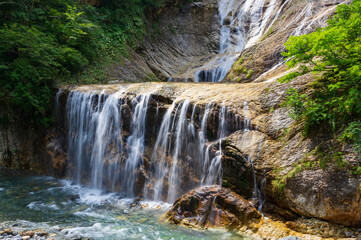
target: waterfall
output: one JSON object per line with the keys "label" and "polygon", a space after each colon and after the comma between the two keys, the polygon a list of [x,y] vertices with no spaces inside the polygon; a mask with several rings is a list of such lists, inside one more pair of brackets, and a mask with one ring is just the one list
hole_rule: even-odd
{"label": "waterfall", "polygon": [[[109,145],[113,144],[118,147],[116,154],[121,154],[123,150],[122,138],[117,137],[121,135],[121,105],[118,98],[111,95],[89,93],[73,92],[69,95],[67,103],[68,131],[68,154],[70,161],[70,166],[68,174],[78,184],[86,182],[93,188],[102,189],[104,178],[110,182],[117,177],[117,173],[119,166],[117,162],[113,162],[106,166],[103,162],[105,155],[105,150]],[[114,190],[114,184],[111,184],[111,190]]]}
{"label": "waterfall", "polygon": [[[151,158],[153,173],[151,178],[153,182],[153,195],[150,189],[145,188],[145,196],[150,199],[160,201],[164,200],[172,202],[183,193],[197,187],[209,185],[220,185],[222,177],[222,141],[237,125],[225,105],[219,107],[211,103],[206,104],[204,108],[195,104],[191,108],[191,103],[187,100],[179,102],[175,101],[167,110],[163,117]],[[211,134],[209,128],[209,123],[217,124],[217,134]],[[233,123],[227,125],[227,120]]]}
{"label": "waterfall", "polygon": [[[152,98],[150,93],[132,96],[125,92],[126,88],[122,88],[117,92],[110,94],[103,92],[86,92],[74,91],[69,93],[66,108],[67,121],[65,127],[68,132],[67,150],[69,159],[67,170],[67,176],[78,184],[83,184],[95,189],[119,192],[128,197],[143,196],[148,199],[160,201],[174,202],[180,195],[196,187],[211,185],[220,185],[222,178],[222,145],[223,139],[243,126],[250,127],[250,121],[242,119],[224,104],[218,105],[214,103],[210,103],[203,105],[192,104],[189,100],[174,100],[171,105],[167,105]],[[245,109],[249,106],[245,104]]]}
{"label": "waterfall", "polygon": [[219,139],[218,142],[218,149],[215,154],[215,156],[211,159],[210,163],[208,163],[209,161],[209,154],[210,148],[209,150],[210,144],[207,148],[205,153],[206,155],[205,159],[205,163],[206,163],[210,164],[207,170],[205,166],[205,173],[208,169],[207,176],[203,176],[203,180],[202,181],[203,185],[209,185],[216,184],[221,185],[222,173],[222,158],[223,154],[222,149],[222,141],[225,136],[226,138],[226,107],[227,106],[223,105],[219,114],[219,120],[217,138]]}
{"label": "waterfall", "polygon": [[122,182],[126,183],[124,191],[126,192],[128,196],[134,196],[133,188],[136,177],[135,173],[143,164],[144,143],[145,137],[146,116],[147,112],[150,95],[143,95],[132,100],[133,111],[133,115],[131,125],[131,130],[132,132],[127,141],[127,153],[128,157],[125,163],[125,171],[123,174],[123,178]]}
{"label": "waterfall", "polygon": [[[154,176],[155,180],[154,187],[154,193],[153,200],[161,200],[165,199],[170,202],[173,202],[179,195],[180,181],[179,176],[183,166],[179,162],[180,154],[191,154],[191,150],[188,146],[194,138],[194,121],[188,122],[187,113],[191,102],[187,101],[179,103],[174,102],[167,111],[163,118],[152,156],[152,163],[155,167],[156,170]],[[168,187],[166,192],[164,192],[167,178],[168,180]],[[192,120],[195,113],[195,106],[192,111]],[[163,197],[163,194],[167,194],[167,198]]]}
{"label": "waterfall", "polygon": [[189,106],[189,101],[184,101],[182,105],[178,119],[177,124],[177,126],[175,130],[175,145],[174,149],[173,160],[171,166],[169,178],[168,199],[169,201],[173,201],[177,197],[177,193],[178,189],[179,179],[178,180],[179,173],[182,169],[178,167],[178,160],[179,156],[182,146],[184,143],[184,138],[183,133],[185,129],[186,120],[186,116],[187,110]]}
{"label": "waterfall", "polygon": [[[238,59],[239,55],[244,49],[254,45],[271,26],[273,24],[288,1],[280,6],[279,2],[275,0],[265,1],[267,0],[247,0],[243,1],[233,0],[221,0],[219,3],[219,11],[221,27],[220,32],[219,54],[214,56],[214,57],[203,65],[200,69],[195,72],[195,82],[219,82],[224,79],[235,62]],[[277,12],[274,11],[278,8]]]}
{"label": "waterfall", "polygon": [[134,196],[134,185],[137,175],[135,171],[142,165],[144,146],[146,113],[150,96],[146,95],[140,96],[132,100],[132,106],[133,116],[131,122],[131,130],[125,145],[123,130],[122,109],[123,104],[126,104],[126,99],[120,99],[119,95],[125,90],[123,89],[114,94],[96,93],[70,92],[67,103],[68,133],[68,154],[70,162],[67,176],[79,184],[86,184],[95,189],[105,189],[113,191],[121,190],[128,196]]}
{"label": "waterfall", "polygon": [[225,55],[220,55],[216,56],[208,62],[202,67],[202,69],[196,71],[195,76],[195,82],[218,82],[224,79],[239,56],[238,54],[223,54]]}

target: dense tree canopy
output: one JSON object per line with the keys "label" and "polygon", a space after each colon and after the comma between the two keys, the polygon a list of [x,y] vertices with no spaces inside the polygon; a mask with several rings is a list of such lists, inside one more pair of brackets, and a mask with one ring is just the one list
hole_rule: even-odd
{"label": "dense tree canopy", "polygon": [[94,61],[101,61],[102,56],[111,56],[124,50],[126,44],[133,46],[142,39],[145,31],[144,16],[145,9],[157,6],[161,1],[140,0],[120,1],[115,0],[109,1],[104,1],[104,4],[95,8],[85,4],[81,4],[75,0],[10,0],[0,2],[0,81],[1,123],[7,122],[9,114],[21,115],[29,121],[33,120],[46,124],[50,122],[50,114],[54,92],[54,86],[57,81],[66,79],[81,71]]}

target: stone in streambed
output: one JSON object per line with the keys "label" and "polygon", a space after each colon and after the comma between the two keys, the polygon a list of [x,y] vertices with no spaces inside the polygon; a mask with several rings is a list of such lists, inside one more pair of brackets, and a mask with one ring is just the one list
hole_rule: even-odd
{"label": "stone in streambed", "polygon": [[3,235],[8,234],[6,235],[11,234],[13,233],[13,230],[9,229],[2,229],[4,230],[0,231],[0,234]]}
{"label": "stone in streambed", "polygon": [[167,212],[166,217],[170,222],[196,228],[223,227],[230,229],[239,228],[243,226],[250,226],[259,223],[262,217],[262,215],[245,199],[229,189],[218,186],[210,186],[196,189],[191,191],[177,199],[170,211]]}
{"label": "stone in streambed", "polygon": [[19,234],[18,234],[12,239],[15,240],[22,240],[22,236]]}
{"label": "stone in streambed", "polygon": [[303,240],[295,236],[288,236],[286,237],[285,237],[281,239],[278,240]]}
{"label": "stone in streambed", "polygon": [[23,236],[27,236],[31,237],[36,233],[33,231],[27,231],[22,234]]}

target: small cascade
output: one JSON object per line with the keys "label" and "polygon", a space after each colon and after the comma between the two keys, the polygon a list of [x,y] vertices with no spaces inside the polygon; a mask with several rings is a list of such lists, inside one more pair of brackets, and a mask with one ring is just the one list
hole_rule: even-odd
{"label": "small cascade", "polygon": [[[259,181],[257,178],[252,158],[259,160],[260,158],[260,150],[261,152],[263,142],[260,139],[257,149],[252,153],[248,155],[247,159],[251,166],[252,172],[254,189],[253,190],[252,198],[257,200],[258,202],[258,211],[262,211],[263,204],[265,199],[264,194],[264,189],[266,182],[265,177],[263,178]],[[252,131],[254,130],[252,127],[251,115],[248,102],[245,101],[243,107],[243,111],[244,119],[243,121],[244,141],[248,141],[253,142],[254,133],[253,135]]]}
{"label": "small cascade", "polygon": [[220,185],[222,178],[222,140],[235,131],[243,129],[248,132],[252,127],[249,118],[248,104],[244,103],[243,118],[236,114],[224,104],[218,105],[214,103],[203,105],[192,104],[189,100],[175,101],[169,106],[152,98],[152,94],[145,94],[134,96],[129,95],[124,88],[113,94],[108,94],[104,92],[84,92],[74,91],[69,93],[66,107],[67,115],[68,147],[67,151],[69,159],[67,176],[76,183],[87,185],[94,189],[120,192],[128,197],[143,196],[148,199],[152,200],[172,202],[182,194],[194,188],[209,185]]}
{"label": "small cascade", "polygon": [[[162,200],[163,191],[163,187],[166,177],[168,173],[168,168],[167,155],[161,151],[169,152],[171,142],[169,140],[169,135],[168,133],[171,126],[172,120],[172,114],[175,107],[175,103],[174,101],[170,108],[169,107],[163,118],[157,139],[154,147],[154,151],[151,159],[157,159],[157,163],[154,167],[155,170],[154,177],[156,180],[154,184],[154,192],[153,199],[158,201]],[[146,187],[145,192],[145,196],[149,196],[148,190]]]}
{"label": "small cascade", "polygon": [[308,21],[311,17],[312,17],[313,13],[312,11],[314,7],[314,3],[310,2],[312,3],[307,4],[305,8],[303,9],[299,15],[300,19],[302,16],[302,21],[291,35],[298,36],[299,36],[307,32],[307,28],[312,27],[307,25]]}
{"label": "small cascade", "polygon": [[220,6],[219,11],[221,18],[221,30],[220,53],[241,52],[246,47],[253,45],[262,35],[267,26],[273,21],[272,15],[276,7],[277,1],[275,0],[270,0],[266,7],[266,0],[247,0],[243,2],[234,0],[222,0],[219,4]]}
{"label": "small cascade", "polygon": [[[160,201],[164,200],[172,202],[183,193],[197,187],[209,185],[220,185],[222,177],[222,139],[227,136],[240,125],[224,104],[220,107],[208,102],[204,107],[191,104],[188,100],[180,102],[173,102],[164,115],[151,158],[153,173],[151,179],[152,179],[153,191],[149,189],[145,188],[145,196],[150,199]],[[217,133],[211,133],[209,124],[217,124]]]}
{"label": "small cascade", "polygon": [[[188,187],[182,186],[182,169],[186,169],[193,168],[193,171],[197,171],[197,166],[203,166],[204,162],[204,147],[206,143],[206,138],[203,134],[205,130],[208,117],[211,108],[209,103],[204,111],[202,119],[201,130],[196,134],[197,129],[195,117],[197,109],[197,106],[190,107],[190,101],[186,101],[178,103],[174,102],[168,109],[163,118],[154,149],[152,157],[152,164],[155,170],[154,179],[154,192],[153,196],[147,192],[149,198],[156,200],[165,200],[169,202],[173,202],[180,195],[180,191],[184,192],[198,185],[190,178],[188,182]],[[191,166],[186,166],[188,160],[192,161],[198,159],[198,163]],[[189,109],[192,109],[190,117],[189,114]],[[198,152],[196,145],[201,149]],[[193,173],[192,175],[198,175]]]}
{"label": "small cascade", "polygon": [[[198,155],[198,160],[199,164],[202,168],[202,172],[201,185],[205,182],[203,180],[205,177],[205,172],[207,171],[206,167],[208,166],[209,158],[210,144],[208,147],[206,146],[207,138],[206,133],[207,135],[207,127],[209,114],[212,106],[212,103],[208,103],[205,108],[201,122],[201,126],[198,132],[198,140],[199,138],[198,145],[198,150],[199,148]],[[206,151],[205,153],[205,149],[206,147]]]}
{"label": "small cascade", "polygon": [[219,3],[219,12],[221,23],[219,53],[201,67],[195,72],[195,82],[218,82],[222,81],[238,58],[240,53],[245,49],[255,44],[272,25],[274,23],[289,0],[282,4],[274,0],[267,1],[263,0],[248,0],[244,1],[230,0],[221,0]]}
{"label": "small cascade", "polygon": [[144,146],[146,116],[150,95],[144,95],[136,97],[132,101],[132,115],[130,133],[125,141],[122,114],[123,105],[127,105],[127,100],[119,98],[124,89],[113,94],[96,93],[70,92],[67,103],[68,131],[68,154],[70,162],[67,175],[78,184],[86,184],[93,188],[101,190],[119,191],[120,190],[128,196],[134,196],[134,185],[137,175],[136,171],[142,166]]}
{"label": "small cascade", "polygon": [[208,169],[204,168],[204,172],[206,172],[202,179],[202,185],[209,185],[216,184],[220,185],[221,184],[222,176],[222,158],[223,154],[222,149],[222,141],[226,136],[226,112],[227,114],[226,106],[222,105],[219,115],[219,120],[217,138],[219,139],[218,142],[218,149],[215,153],[215,155],[211,160],[209,164],[209,155],[210,147],[211,145],[208,146],[205,153],[205,166],[209,165]]}
{"label": "small cascade", "polygon": [[[336,8],[338,4],[343,4],[348,1],[343,1],[330,7],[319,10],[316,5],[318,3],[312,2],[307,3],[302,9],[297,16],[296,16],[284,27],[279,31],[283,31],[291,27],[295,27],[295,30],[289,35],[294,36],[298,36],[302,35],[307,34],[315,30],[316,28],[325,26],[326,20],[329,16]],[[291,1],[293,0],[288,0]]]}
{"label": "small cascade", "polygon": [[[182,168],[179,167],[178,162],[180,151],[182,151],[182,147],[186,145],[187,144],[186,139],[185,137],[184,139],[183,132],[185,131],[187,122],[186,121],[186,116],[189,105],[189,101],[184,101],[182,104],[178,118],[175,130],[175,143],[172,163],[171,165],[169,177],[168,198],[169,201],[173,201],[178,197],[179,181],[178,177]],[[175,117],[174,120],[176,119]]]}
{"label": "small cascade", "polygon": [[262,212],[263,208],[263,206],[266,200],[265,189],[267,181],[266,174],[266,170],[263,171],[263,176],[260,182],[260,192],[258,196],[259,202],[258,211]]}
{"label": "small cascade", "polygon": [[202,69],[197,70],[195,74],[195,82],[218,82],[224,79],[239,56],[238,54],[223,54],[215,57],[205,64],[203,65]]}
{"label": "small cascade", "polygon": [[127,157],[123,174],[123,178],[122,182],[124,185],[123,191],[127,192],[127,196],[134,196],[134,192],[133,192],[135,180],[137,175],[135,174],[139,168],[143,165],[144,144],[145,138],[145,134],[146,118],[148,106],[150,95],[142,95],[132,100],[132,104],[133,114],[131,125],[131,134],[127,140]]}

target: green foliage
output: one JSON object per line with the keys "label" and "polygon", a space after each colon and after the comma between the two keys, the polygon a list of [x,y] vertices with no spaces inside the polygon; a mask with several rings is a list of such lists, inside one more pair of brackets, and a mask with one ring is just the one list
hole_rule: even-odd
{"label": "green foliage", "polygon": [[285,101],[282,105],[283,106],[290,106],[291,108],[289,113],[292,118],[296,120],[301,120],[302,118],[302,114],[304,113],[305,109],[305,100],[306,96],[304,95],[300,95],[297,90],[298,89],[290,88],[289,88],[287,92],[286,100]]}
{"label": "green foliage", "polygon": [[53,87],[55,78],[60,75],[68,75],[81,69],[87,65],[92,56],[86,49],[94,47],[89,39],[90,34],[95,26],[82,17],[83,12],[75,6],[67,5],[66,1],[20,1],[13,1],[1,6],[2,18],[2,25],[0,29],[0,76],[1,103],[8,107],[8,112],[14,109],[26,117],[34,117],[43,123],[49,122],[47,116],[52,105]]}
{"label": "green foliage", "polygon": [[353,121],[355,122],[351,122],[343,132],[339,138],[340,141],[345,142],[353,143],[354,150],[361,156],[361,121]]}
{"label": "green foliage", "polygon": [[277,196],[281,199],[285,198],[284,197],[285,183],[285,182],[281,180],[273,180],[272,182],[272,186],[275,188],[279,195]]}
{"label": "green foliage", "polygon": [[247,71],[246,79],[247,77],[248,79],[252,77],[253,73],[253,69],[252,71],[251,69]]}
{"label": "green foliage", "polygon": [[354,175],[361,175],[361,166],[359,166],[354,168],[351,170],[351,173]]}
{"label": "green foliage", "polygon": [[159,6],[164,1],[138,0],[122,1],[114,0],[107,1],[103,6],[97,8],[81,4],[75,0],[9,0],[0,3],[0,103],[2,115],[0,119],[1,123],[5,124],[9,122],[8,116],[12,114],[20,116],[29,121],[33,120],[44,125],[50,125],[52,120],[51,115],[52,102],[56,83],[64,81],[68,82],[87,71],[92,66],[95,70],[96,81],[103,81],[101,67],[95,67],[116,58],[120,54],[126,55],[126,44],[136,48],[145,34],[144,13],[147,8]]}
{"label": "green foliage", "polygon": [[168,28],[172,34],[176,34],[176,29],[170,24],[169,23]]}
{"label": "green foliage", "polygon": [[306,133],[312,126],[313,128],[324,124],[335,130],[341,126],[361,117],[361,18],[361,0],[355,0],[349,5],[343,4],[338,6],[335,15],[328,22],[328,26],[324,28],[318,29],[314,32],[307,35],[292,37],[285,44],[287,52],[282,54],[288,59],[287,66],[291,68],[298,66],[298,70],[287,75],[280,82],[286,82],[300,75],[310,72],[322,74],[312,85],[313,91],[308,95],[301,93],[294,89],[289,90],[285,105],[292,108],[291,112],[291,116],[298,120],[304,120],[306,125]]}

